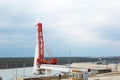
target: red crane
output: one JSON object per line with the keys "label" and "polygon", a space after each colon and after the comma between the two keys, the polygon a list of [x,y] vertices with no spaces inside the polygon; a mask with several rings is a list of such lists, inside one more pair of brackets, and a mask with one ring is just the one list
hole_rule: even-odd
{"label": "red crane", "polygon": [[37,39],[38,43],[37,41],[38,47],[38,57],[36,61],[38,66],[40,66],[40,64],[57,64],[58,60],[55,58],[51,58],[50,60],[46,60],[44,57],[44,43],[43,34],[42,27],[42,23],[39,23],[35,26],[37,26],[37,37],[38,41]]}

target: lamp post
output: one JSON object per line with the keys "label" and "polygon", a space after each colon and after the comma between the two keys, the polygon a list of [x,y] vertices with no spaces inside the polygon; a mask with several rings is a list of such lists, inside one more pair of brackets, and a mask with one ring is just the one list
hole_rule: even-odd
{"label": "lamp post", "polygon": [[17,63],[15,63],[16,71],[16,80],[17,80]]}
{"label": "lamp post", "polygon": [[6,69],[10,68],[8,66],[8,61],[6,64]]}
{"label": "lamp post", "polygon": [[69,58],[68,63],[70,69],[70,60],[71,56],[70,49],[69,50]]}
{"label": "lamp post", "polygon": [[13,69],[11,69],[11,71],[12,73],[11,72],[12,80],[13,80]]}
{"label": "lamp post", "polygon": [[25,76],[25,67],[26,63],[24,63],[23,66],[24,67],[23,72],[23,76]]}
{"label": "lamp post", "polygon": [[70,63],[71,53],[69,48],[69,52],[68,63],[69,71],[68,75],[70,78],[71,73],[70,72],[71,67],[70,69],[71,64]]}

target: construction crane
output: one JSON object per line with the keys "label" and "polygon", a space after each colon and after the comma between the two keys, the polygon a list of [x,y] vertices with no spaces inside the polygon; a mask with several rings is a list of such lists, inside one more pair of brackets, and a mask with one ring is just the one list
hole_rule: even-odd
{"label": "construction crane", "polygon": [[42,23],[38,22],[36,26],[37,26],[37,30],[36,41],[37,39],[36,44],[36,49],[35,53],[34,66],[37,66],[35,67],[40,68],[40,65],[43,64],[57,64],[58,60],[56,58],[52,57],[51,56],[50,60],[46,60],[44,57],[44,41],[43,36]]}

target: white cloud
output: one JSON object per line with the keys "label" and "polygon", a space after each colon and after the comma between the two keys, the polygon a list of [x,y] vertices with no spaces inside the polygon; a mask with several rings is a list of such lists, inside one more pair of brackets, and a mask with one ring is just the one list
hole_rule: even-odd
{"label": "white cloud", "polygon": [[[90,42],[99,43],[111,43],[115,44],[120,42],[112,42],[112,40],[107,40],[103,38],[101,32],[99,32],[99,27],[103,26],[104,25],[108,25],[106,26],[113,25],[115,27],[120,27],[117,25],[120,25],[119,20],[120,22],[120,4],[119,6],[120,2],[119,0],[102,0],[98,1],[94,0],[88,1],[90,0],[74,0],[76,1],[70,0],[36,0],[32,1],[28,0],[14,0],[8,1],[10,0],[2,0],[0,4],[1,6],[0,11],[3,11],[3,14],[0,16],[4,16],[7,14],[8,14],[6,19],[4,20],[0,19],[0,28],[3,26],[8,27],[12,27],[13,30],[18,25],[22,28],[27,29],[31,29],[33,25],[34,28],[34,22],[32,25],[32,21],[36,20],[34,18],[38,17],[39,15],[42,23],[43,21],[44,28],[47,29],[51,30],[49,34],[49,31],[48,34],[53,36],[53,38],[58,39],[60,39],[67,42],[80,43],[92,43]],[[18,23],[15,23],[15,21],[10,22],[13,17],[16,20],[23,19],[23,21],[30,16],[32,18],[26,19],[26,22],[22,24],[21,21],[18,21]],[[6,40],[2,40],[1,43],[7,42]],[[15,38],[21,37],[19,36],[17,37],[12,37]],[[21,18],[17,16],[21,16],[23,18]],[[8,10],[4,10],[4,8],[6,9]],[[6,17],[2,17],[3,19]],[[29,19],[34,19],[34,20],[31,20]]]}

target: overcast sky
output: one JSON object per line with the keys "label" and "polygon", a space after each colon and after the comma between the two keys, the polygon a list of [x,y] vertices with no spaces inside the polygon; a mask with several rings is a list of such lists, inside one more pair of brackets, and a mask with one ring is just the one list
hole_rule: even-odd
{"label": "overcast sky", "polygon": [[[89,56],[93,57],[106,56],[120,56],[120,0],[1,0],[0,3],[0,57],[32,57],[34,56],[36,40],[36,19],[39,17],[40,20],[43,25],[43,29],[45,45],[50,47],[52,52],[54,56],[61,57],[72,56],[83,57]],[[45,52],[45,56],[48,56],[46,50]]]}

